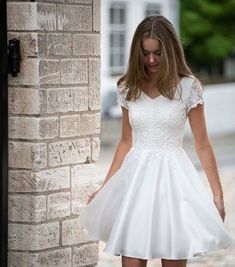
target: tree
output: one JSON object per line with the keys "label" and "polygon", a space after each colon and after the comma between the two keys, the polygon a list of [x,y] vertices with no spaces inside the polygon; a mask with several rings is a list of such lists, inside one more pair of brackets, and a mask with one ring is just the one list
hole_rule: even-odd
{"label": "tree", "polygon": [[203,69],[206,70],[210,73],[216,70],[217,74],[222,74],[223,70],[223,61],[234,52],[235,48],[235,0],[223,0],[225,1],[217,0],[180,0],[180,28],[181,36],[187,60],[191,66],[195,68],[198,71]]}

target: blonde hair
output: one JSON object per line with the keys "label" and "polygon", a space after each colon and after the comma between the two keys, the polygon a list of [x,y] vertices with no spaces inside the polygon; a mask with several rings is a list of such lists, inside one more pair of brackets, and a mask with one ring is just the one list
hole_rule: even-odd
{"label": "blonde hair", "polygon": [[178,77],[192,76],[192,73],[186,62],[183,49],[181,43],[171,22],[163,16],[147,16],[136,28],[132,41],[127,71],[117,82],[117,86],[121,86],[124,90],[128,90],[126,100],[136,100],[140,94],[144,79],[149,79],[148,75],[147,75],[143,59],[144,57],[142,43],[143,39],[151,38],[159,40],[161,47],[161,51],[160,62],[158,70],[154,76],[154,82],[160,93],[164,96],[172,100],[174,97],[175,88],[178,82]]}

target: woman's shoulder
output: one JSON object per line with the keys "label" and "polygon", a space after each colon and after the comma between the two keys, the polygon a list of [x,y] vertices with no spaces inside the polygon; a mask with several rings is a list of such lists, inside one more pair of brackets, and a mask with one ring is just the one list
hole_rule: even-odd
{"label": "woman's shoulder", "polygon": [[122,97],[126,97],[128,90],[126,87],[125,82],[126,81],[122,81],[118,83],[117,86],[117,91],[118,95],[121,95]]}
{"label": "woman's shoulder", "polygon": [[203,86],[200,80],[194,76],[191,79],[190,84],[187,89],[186,100],[186,107],[187,115],[191,109],[195,107],[199,104],[203,104],[204,102],[204,91]]}
{"label": "woman's shoulder", "polygon": [[196,93],[196,91],[201,90],[202,86],[201,87],[201,83],[198,78],[197,78],[193,75],[187,75],[189,76],[184,76],[181,80],[180,85],[178,89],[180,90],[180,98],[183,100],[187,101],[187,100],[190,96],[192,94]]}
{"label": "woman's shoulder", "polygon": [[117,100],[119,104],[127,109],[129,109],[128,106],[128,101],[126,100],[127,92],[128,91],[125,86],[125,83],[122,81],[123,82],[119,82],[117,85]]}
{"label": "woman's shoulder", "polygon": [[192,84],[197,81],[199,81],[198,78],[197,78],[193,75],[187,75],[189,76],[184,76],[182,80],[184,80],[184,84],[188,86],[188,85]]}
{"label": "woman's shoulder", "polygon": [[203,86],[202,85],[201,81],[195,76],[193,75],[188,75],[190,76],[186,76],[183,78],[183,82],[182,84],[183,90],[186,94],[187,95],[191,92],[195,90],[201,90]]}

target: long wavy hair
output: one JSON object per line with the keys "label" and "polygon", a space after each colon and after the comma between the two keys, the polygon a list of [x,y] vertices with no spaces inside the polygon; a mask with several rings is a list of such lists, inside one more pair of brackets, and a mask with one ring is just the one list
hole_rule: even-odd
{"label": "long wavy hair", "polygon": [[172,100],[174,97],[174,93],[178,83],[179,77],[191,76],[192,73],[186,62],[183,49],[181,43],[171,22],[163,16],[148,16],[137,26],[132,40],[128,65],[126,73],[117,81],[117,86],[122,88],[124,90],[128,90],[126,96],[126,100],[136,100],[140,95],[144,80],[149,79],[144,62],[143,46],[142,45],[143,39],[151,38],[159,40],[161,48],[160,64],[157,71],[154,75],[154,83],[160,94]]}

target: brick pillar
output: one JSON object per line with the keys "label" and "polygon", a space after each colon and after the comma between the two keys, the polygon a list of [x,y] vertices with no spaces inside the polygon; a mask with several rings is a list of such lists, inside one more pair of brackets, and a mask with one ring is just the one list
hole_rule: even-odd
{"label": "brick pillar", "polygon": [[98,261],[98,243],[87,240],[85,233],[79,226],[77,220],[79,213],[84,206],[88,194],[97,188],[97,180],[95,166],[95,162],[98,158],[100,145],[99,137],[100,129],[100,94],[99,90],[100,80],[100,0],[47,0],[31,2],[26,1],[8,2],[8,39],[15,37],[20,38],[22,55],[21,72],[16,78],[9,77],[9,266],[25,267],[30,266],[59,266],[63,267],[93,265]]}

